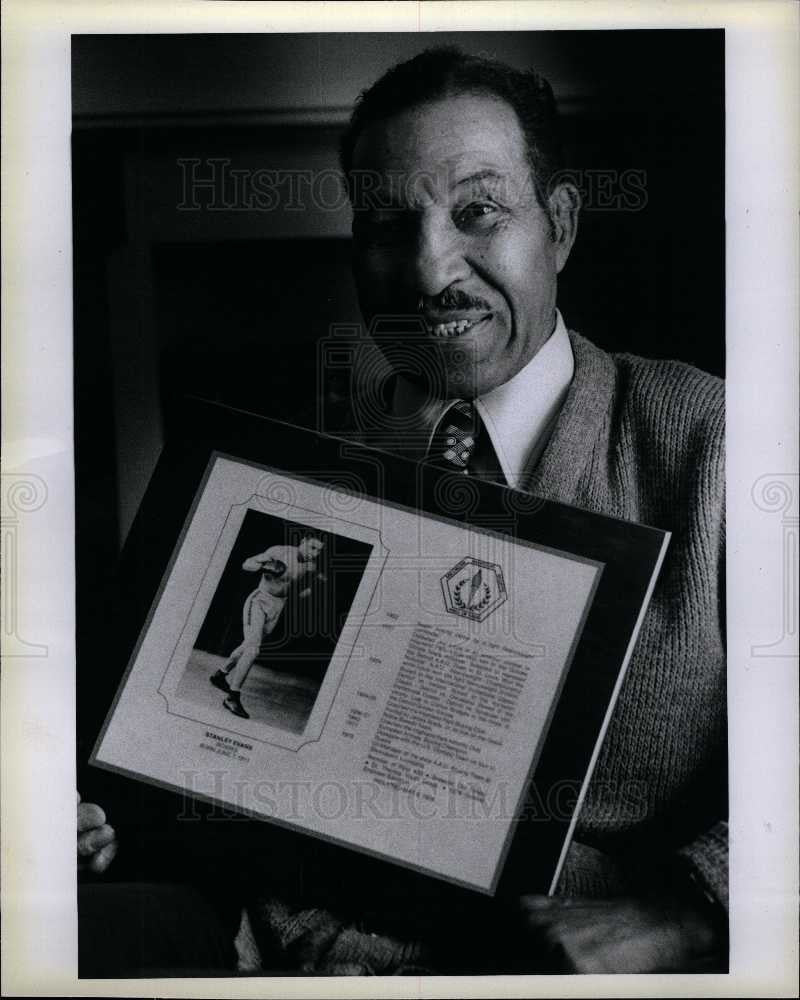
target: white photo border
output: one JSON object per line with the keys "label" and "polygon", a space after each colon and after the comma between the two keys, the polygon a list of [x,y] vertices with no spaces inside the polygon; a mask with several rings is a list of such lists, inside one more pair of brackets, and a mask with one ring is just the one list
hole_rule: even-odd
{"label": "white photo border", "polygon": [[[30,643],[30,656],[15,655],[5,626],[2,703],[2,785],[3,995],[141,996],[406,996],[497,996],[791,996],[797,989],[798,680],[796,655],[764,655],[783,625],[781,614],[794,590],[796,566],[786,561],[797,544],[798,280],[798,7],[792,2],[626,3],[357,3],[132,2],[9,0],[4,4],[2,220],[3,232],[3,513],[4,579],[17,632]],[[413,981],[267,979],[80,981],[76,980],[74,736],[74,609],[70,120],[70,33],[585,29],[620,28],[726,28],[726,115],[729,727],[731,751],[731,974],[726,976],[441,978]],[[786,649],[797,649],[796,618]]]}

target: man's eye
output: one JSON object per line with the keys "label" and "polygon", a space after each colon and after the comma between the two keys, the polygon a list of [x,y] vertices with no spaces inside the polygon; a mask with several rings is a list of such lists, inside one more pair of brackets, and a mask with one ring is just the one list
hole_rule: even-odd
{"label": "man's eye", "polygon": [[459,225],[479,225],[482,223],[488,223],[494,220],[498,210],[497,206],[489,202],[475,202],[458,211],[456,215],[456,220]]}

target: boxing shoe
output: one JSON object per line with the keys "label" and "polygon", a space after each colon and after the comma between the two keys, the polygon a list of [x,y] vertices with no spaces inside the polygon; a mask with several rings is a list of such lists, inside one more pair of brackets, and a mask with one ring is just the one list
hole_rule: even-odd
{"label": "boxing shoe", "polygon": [[231,690],[227,681],[225,673],[221,670],[218,670],[210,676],[210,683],[217,688],[227,693]]}
{"label": "boxing shoe", "polygon": [[235,715],[242,718],[248,718],[250,717],[241,704],[241,698],[238,691],[230,691],[227,697],[222,701],[225,708]]}

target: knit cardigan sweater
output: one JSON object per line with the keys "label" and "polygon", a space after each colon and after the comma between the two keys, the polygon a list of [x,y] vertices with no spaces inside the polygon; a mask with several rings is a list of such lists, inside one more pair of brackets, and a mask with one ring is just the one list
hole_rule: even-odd
{"label": "knit cardigan sweater", "polygon": [[[599,897],[657,890],[683,869],[710,898],[727,907],[727,762],[724,630],[724,386],[721,380],[680,362],[646,360],[630,355],[609,355],[576,333],[570,332],[576,368],[565,402],[544,451],[526,486],[532,494],[671,531],[672,537],[586,796],[558,889],[561,894]],[[264,897],[251,912],[254,925],[285,953],[301,953],[305,972],[412,971],[419,954],[412,945],[365,933],[326,912]]]}
{"label": "knit cardigan sweater", "polygon": [[632,883],[645,885],[656,866],[669,872],[672,860],[681,859],[707,893],[727,908],[727,752],[724,611],[724,382],[683,363],[645,360],[631,355],[609,355],[571,331],[575,376],[550,440],[528,483],[528,490],[540,496],[671,531],[673,535],[604,741],[574,839],[596,850],[584,853],[576,846],[559,890],[570,893],[603,894]]}

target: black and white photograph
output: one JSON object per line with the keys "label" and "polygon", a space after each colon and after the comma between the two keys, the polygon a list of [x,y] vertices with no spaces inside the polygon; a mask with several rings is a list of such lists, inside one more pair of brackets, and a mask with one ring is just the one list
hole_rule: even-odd
{"label": "black and white photograph", "polygon": [[[724,622],[724,33],[699,30],[436,35],[75,36],[72,41],[76,363],[79,582],[101,551],[103,528],[110,550],[118,544],[159,451],[191,394],[382,447],[419,460],[436,461],[512,488],[670,531],[673,536],[595,774],[557,894],[542,901],[519,886],[520,967],[552,971],[725,971],[727,967],[727,774]],[[244,634],[224,637],[211,656],[194,654],[186,684],[203,681],[204,696],[235,717],[263,713],[265,666],[250,677],[257,650],[282,623],[280,578],[243,597]],[[310,969],[336,972],[335,939],[306,959]],[[384,950],[365,930],[355,963],[366,971]],[[464,971],[497,970],[496,956],[471,953]],[[120,502],[97,517],[104,476]],[[340,919],[335,905],[310,911],[333,932]],[[267,544],[257,543],[243,565],[268,567]],[[643,798],[635,822],[623,804],[635,787]],[[82,621],[96,618],[91,595],[79,607],[79,649]],[[90,515],[95,528],[89,553],[79,526]],[[79,656],[79,704],[91,661]],[[435,974],[437,941],[422,944]],[[416,940],[413,918],[400,939]],[[106,385],[106,400],[88,386]]]}
{"label": "black and white photograph", "polygon": [[[231,5],[228,23],[217,11],[80,20],[63,32],[63,302],[70,324],[63,393],[44,366],[29,378],[64,404],[65,470],[24,461],[21,491],[3,482],[5,552],[59,493],[67,497],[69,599],[51,621],[72,646],[40,640],[3,589],[13,656],[70,663],[69,749],[53,783],[71,788],[68,888],[76,991],[159,980],[166,996],[193,980],[271,992],[307,976],[325,996],[358,989],[360,977],[404,977],[412,992],[491,990],[506,976],[535,995],[562,987],[597,996],[594,977],[611,975],[637,996],[680,974],[694,995],[725,995],[773,949],[796,954],[796,845],[777,851],[786,873],[746,839],[771,833],[794,845],[787,819],[759,804],[767,785],[790,814],[791,801],[751,730],[781,741],[797,720],[771,721],[796,695],[796,441],[788,376],[797,280],[756,230],[785,246],[792,130],[784,111],[797,81],[774,24],[793,20],[786,4],[773,5],[774,61],[754,72],[753,32],[721,1],[696,19],[650,10],[615,22],[561,3],[480,22],[424,4],[371,5],[360,26],[331,4],[301,24],[273,4]],[[763,158],[751,153],[756,78],[766,87],[763,109],[786,126],[760,135]],[[46,417],[26,439],[37,455],[61,454]],[[329,518],[299,503],[326,491],[340,507]],[[469,789],[471,821],[440,811]],[[750,938],[756,896],[774,909]],[[45,711],[57,695],[28,671]],[[242,477],[225,487],[225,461]],[[772,573],[782,592],[764,598]]]}
{"label": "black and white photograph", "polygon": [[[673,532],[672,539],[604,742],[556,895],[542,898],[518,886],[520,948],[507,971],[472,947],[464,969],[453,968],[448,944],[460,923],[455,912],[440,942],[410,918],[399,932],[429,972],[530,971],[727,971],[727,773],[724,614],[724,32],[697,30],[527,33],[74,36],[72,44],[76,425],[78,443],[78,648],[83,649],[82,622],[97,620],[103,595],[80,585],[113,560],[163,444],[168,444],[192,395],[452,468],[514,489]],[[265,666],[253,670],[256,636],[281,626],[279,582],[242,597],[247,634],[224,637],[211,656],[194,654],[186,680],[231,717],[263,713]],[[342,919],[335,892],[325,907],[292,897],[279,912],[306,914],[291,930],[295,949],[308,938],[307,970],[337,973],[337,940],[356,942],[353,969],[403,971],[402,953],[374,926]],[[78,655],[79,730],[99,689],[85,679],[92,657]],[[257,962],[291,967],[293,946],[277,924],[268,924],[285,949]],[[261,564],[269,545],[258,543],[243,556]],[[311,942],[317,921],[327,928],[324,947]],[[93,793],[114,827],[113,807]],[[80,942],[93,932],[79,923]]]}
{"label": "black and white photograph", "polygon": [[[410,462],[365,447],[347,456],[339,439],[215,404],[187,402],[194,439],[162,454],[124,550],[119,576],[123,582],[113,628],[118,656],[129,664],[88,762],[126,780],[118,788],[138,781],[226,811],[276,824],[334,846],[336,870],[352,865],[355,882],[402,889],[417,918],[436,902],[439,912],[481,907],[477,895],[506,899],[521,863],[529,887],[547,893],[559,882],[581,802],[670,539],[668,532],[544,500],[511,512],[508,492],[477,480],[471,482],[469,520],[453,517],[437,487],[465,482],[445,469],[427,467],[418,483]],[[296,688],[323,668],[324,677],[300,727]],[[335,467],[339,488],[295,473],[313,453],[319,470]],[[366,464],[376,476],[359,494],[341,489],[342,478],[353,482]],[[88,901],[123,892],[110,880],[84,889]],[[273,841],[274,831],[252,829],[255,858]],[[537,825],[521,823],[537,806],[530,796],[548,804]],[[271,882],[280,851],[258,862]],[[265,531],[290,542],[262,550]],[[152,809],[145,793],[136,810],[149,821]],[[232,835],[241,849],[249,835],[238,825]],[[265,726],[264,713],[296,724]],[[280,666],[292,667],[289,700]],[[175,834],[189,845],[196,839],[184,825]],[[259,460],[266,456],[284,472],[267,469]],[[305,842],[316,858],[324,848]],[[506,951],[493,955],[500,968]]]}
{"label": "black and white photograph", "polygon": [[220,711],[299,734],[304,730],[372,548],[366,543],[320,531],[255,510],[248,510],[175,693],[178,698],[202,705],[204,719],[219,722]]}

